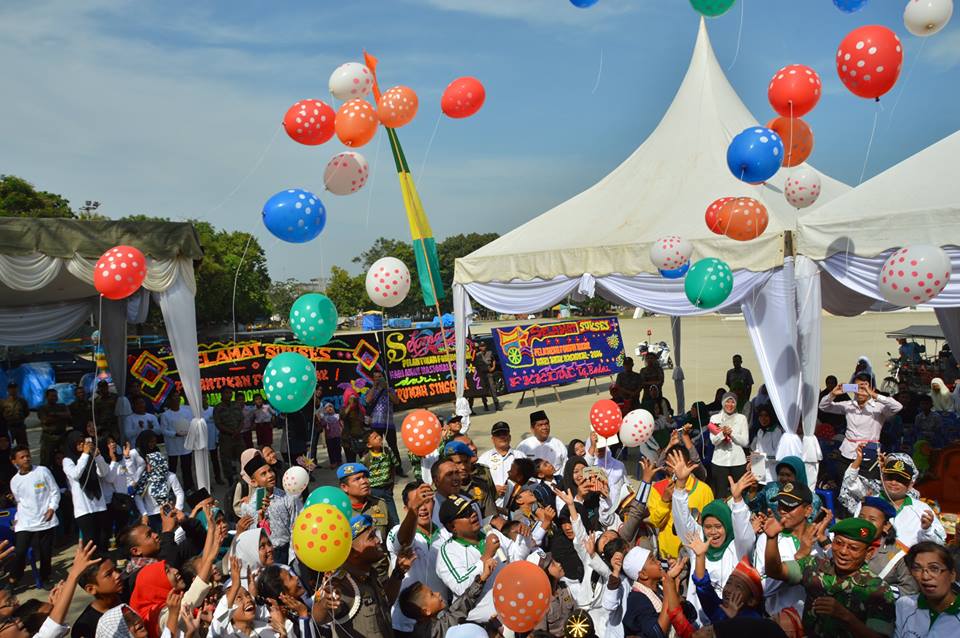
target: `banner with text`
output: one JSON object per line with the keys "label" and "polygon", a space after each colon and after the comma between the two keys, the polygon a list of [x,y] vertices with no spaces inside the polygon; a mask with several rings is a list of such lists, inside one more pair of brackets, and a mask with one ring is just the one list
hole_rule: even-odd
{"label": "banner with text", "polygon": [[531,388],[568,384],[583,379],[619,373],[623,369],[624,351],[618,320],[614,317],[594,319],[574,319],[560,322],[492,329],[494,348],[502,370],[507,392],[522,391]]}
{"label": "banner with text", "polygon": [[[395,409],[407,409],[445,403],[453,403],[455,396],[455,379],[451,378],[451,370],[455,370],[455,336],[453,327],[443,329],[439,328],[388,330],[384,333],[384,347],[389,383],[396,392],[401,403]],[[467,338],[467,396],[475,395],[479,384],[475,369],[471,363],[474,355],[474,341]],[[445,338],[449,351],[445,350]]]}

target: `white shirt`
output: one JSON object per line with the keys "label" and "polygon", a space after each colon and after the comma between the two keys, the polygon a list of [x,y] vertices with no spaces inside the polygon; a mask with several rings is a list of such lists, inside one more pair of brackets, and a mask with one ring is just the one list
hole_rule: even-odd
{"label": "white shirt", "polygon": [[721,467],[734,467],[746,464],[746,458],[743,448],[749,445],[749,428],[746,418],[742,414],[736,413],[728,415],[723,411],[710,418],[710,422],[722,427],[727,426],[731,427],[731,437],[728,441],[722,432],[715,434],[711,433],[710,438],[715,447],[712,459],[712,464]]}
{"label": "white shirt", "polygon": [[544,459],[548,461],[557,469],[564,467],[567,459],[567,450],[565,444],[555,437],[550,436],[542,443],[534,436],[530,436],[521,441],[517,448],[521,453],[525,454],[528,458],[539,459]]}
{"label": "white shirt", "polygon": [[161,433],[164,437],[164,443],[168,457],[181,456],[191,453],[185,446],[186,436],[189,430],[191,420],[193,416],[189,406],[183,405],[177,410],[168,409],[161,414],[159,422]]}
{"label": "white shirt", "polygon": [[[90,455],[83,453],[76,463],[68,457],[63,459],[63,469],[68,481],[72,496],[75,519],[88,514],[107,510],[104,498],[92,499],[87,496],[80,482],[83,471],[90,460]],[[96,465],[96,475],[102,479],[110,476],[110,468],[101,456],[97,456],[95,461]]]}
{"label": "white shirt", "polygon": [[146,430],[152,430],[160,434],[160,425],[155,415],[148,413],[142,414],[133,414],[123,417],[123,432],[124,436],[131,446],[135,445],[137,437],[140,433]]}
{"label": "white shirt", "polygon": [[918,596],[901,596],[895,604],[896,620],[894,638],[955,638],[960,635],[960,615],[956,612],[945,612],[938,615],[936,619],[931,622],[931,616],[929,607],[921,608],[918,604]]}
{"label": "white shirt", "polygon": [[820,401],[818,409],[825,412],[845,415],[847,427],[844,440],[839,448],[843,457],[850,459],[856,459],[856,450],[860,442],[878,442],[883,425],[889,417],[894,415],[902,409],[902,405],[893,398],[880,395],[875,399],[869,397],[862,407],[854,400],[837,403],[833,401],[833,394],[827,393]]}
{"label": "white shirt", "polygon": [[[445,539],[441,539],[439,530],[435,531],[432,537],[428,537],[417,528],[412,543],[412,548],[416,555],[416,559],[410,569],[404,576],[400,586],[400,592],[416,582],[424,583],[432,590],[438,593],[445,599],[449,599],[449,590],[437,573],[437,565],[440,545]],[[416,620],[411,620],[401,612],[398,604],[394,604],[392,611],[392,624],[395,631],[412,632],[416,624]],[[395,565],[396,557],[403,549],[397,537],[400,525],[395,525],[388,534],[386,546],[391,558],[391,569]]]}
{"label": "white shirt", "polygon": [[[504,454],[500,454],[496,449],[492,449],[485,452],[478,458],[478,463],[485,466],[490,470],[491,476],[496,486],[505,486],[508,480],[507,475],[515,459],[522,458],[526,458],[526,455],[518,449],[512,447]],[[496,505],[501,508],[504,503],[505,495],[501,495],[496,498]]]}
{"label": "white shirt", "polygon": [[[14,523],[14,532],[21,532],[28,531],[33,532],[53,529],[59,525],[59,521],[56,515],[60,500],[59,488],[52,474],[45,466],[34,466],[27,474],[17,473],[10,481],[10,488],[17,504],[17,511]],[[55,512],[49,521],[44,520],[44,515],[49,509]]]}
{"label": "white shirt", "polygon": [[[789,585],[782,581],[772,578],[768,578],[765,573],[765,553],[767,538],[763,533],[758,539],[753,557],[753,564],[757,571],[761,574],[766,610],[768,614],[772,615],[788,607],[794,607],[802,618],[806,593],[802,585]],[[792,536],[781,533],[778,537],[778,545],[781,561],[795,560],[799,542]],[[816,545],[812,550],[812,554],[817,555],[823,554]]]}
{"label": "white shirt", "polygon": [[[909,548],[921,541],[930,541],[942,545],[946,545],[946,532],[939,518],[929,505],[923,502],[907,496],[893,521],[897,540]],[[925,512],[930,512],[933,516],[933,521],[929,528],[923,530],[921,522],[922,517]],[[854,517],[858,515],[862,504],[858,502],[851,512]]]}
{"label": "white shirt", "polygon": [[[770,431],[758,430],[751,445],[755,458],[751,459],[753,473],[763,485],[777,480],[776,468],[778,446],[784,430],[778,426]],[[762,469],[762,472],[757,471]]]}

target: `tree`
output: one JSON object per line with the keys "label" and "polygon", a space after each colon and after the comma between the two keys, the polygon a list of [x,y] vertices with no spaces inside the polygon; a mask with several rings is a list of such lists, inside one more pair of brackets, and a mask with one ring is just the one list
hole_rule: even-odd
{"label": "tree", "polygon": [[291,278],[284,281],[275,281],[271,283],[268,294],[268,298],[273,315],[279,315],[281,323],[285,323],[288,320],[290,309],[294,301],[305,292],[304,285],[296,280]]}
{"label": "tree", "polygon": [[331,275],[325,293],[333,302],[340,316],[347,316],[354,315],[371,305],[366,293],[365,282],[365,275],[350,276],[346,270],[334,265],[331,269]]}
{"label": "tree", "polygon": [[13,217],[56,218],[76,218],[77,216],[70,208],[69,201],[59,195],[43,191],[37,191],[31,183],[21,178],[10,175],[0,175],[0,216]]}

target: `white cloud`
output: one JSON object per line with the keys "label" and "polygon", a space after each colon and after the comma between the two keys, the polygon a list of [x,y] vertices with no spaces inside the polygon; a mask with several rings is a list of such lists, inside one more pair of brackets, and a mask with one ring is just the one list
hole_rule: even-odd
{"label": "white cloud", "polygon": [[582,9],[575,7],[566,0],[408,0],[440,10],[465,13],[498,19],[517,20],[535,24],[560,24],[593,28],[603,23],[630,13],[659,11],[659,3],[648,2],[643,4],[637,0],[603,0],[592,7]]}

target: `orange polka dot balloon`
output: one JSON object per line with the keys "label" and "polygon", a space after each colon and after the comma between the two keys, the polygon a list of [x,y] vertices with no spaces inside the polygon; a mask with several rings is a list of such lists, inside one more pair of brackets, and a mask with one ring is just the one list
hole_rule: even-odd
{"label": "orange polka dot balloon", "polygon": [[758,200],[747,197],[741,197],[733,200],[724,205],[718,215],[718,225],[720,229],[727,237],[739,241],[747,241],[757,238],[766,230],[769,220],[767,209]]}
{"label": "orange polka dot balloon", "polygon": [[369,142],[376,134],[379,123],[376,111],[370,103],[363,99],[357,98],[345,102],[337,112],[335,122],[335,129],[337,137],[344,145],[355,148],[363,146]]}
{"label": "orange polka dot balloon", "polygon": [[547,611],[551,597],[550,581],[542,568],[527,561],[516,561],[508,564],[497,573],[492,590],[497,617],[504,626],[518,633],[532,631]]}
{"label": "orange polka dot balloon", "polygon": [[388,128],[399,128],[411,122],[416,115],[418,108],[418,98],[415,92],[407,86],[397,86],[389,89],[382,94],[377,106],[381,123]]}
{"label": "orange polka dot balloon", "polygon": [[438,418],[430,410],[419,409],[411,412],[404,418],[401,428],[401,436],[407,448],[414,454],[421,457],[425,456],[437,449],[440,443],[442,427]]}
{"label": "orange polka dot balloon", "polygon": [[722,197],[712,202],[705,212],[705,223],[712,232],[719,235],[724,235],[723,230],[720,228],[718,220],[718,215],[723,206],[734,199],[734,197]]}
{"label": "orange polka dot balloon", "polygon": [[134,247],[121,245],[110,249],[103,254],[96,263],[94,270],[94,286],[105,297],[112,300],[119,300],[130,296],[140,288],[146,276],[146,259],[142,252]]}
{"label": "orange polka dot balloon", "polygon": [[779,117],[770,121],[766,126],[782,137],[784,145],[783,167],[794,167],[806,161],[812,153],[814,142],[813,132],[807,123],[799,118]]}
{"label": "orange polka dot balloon", "polygon": [[294,552],[300,561],[317,572],[328,572],[339,568],[348,557],[352,543],[352,535],[349,522],[341,511],[331,504],[316,504],[302,510],[296,518],[292,532],[292,543]]}

